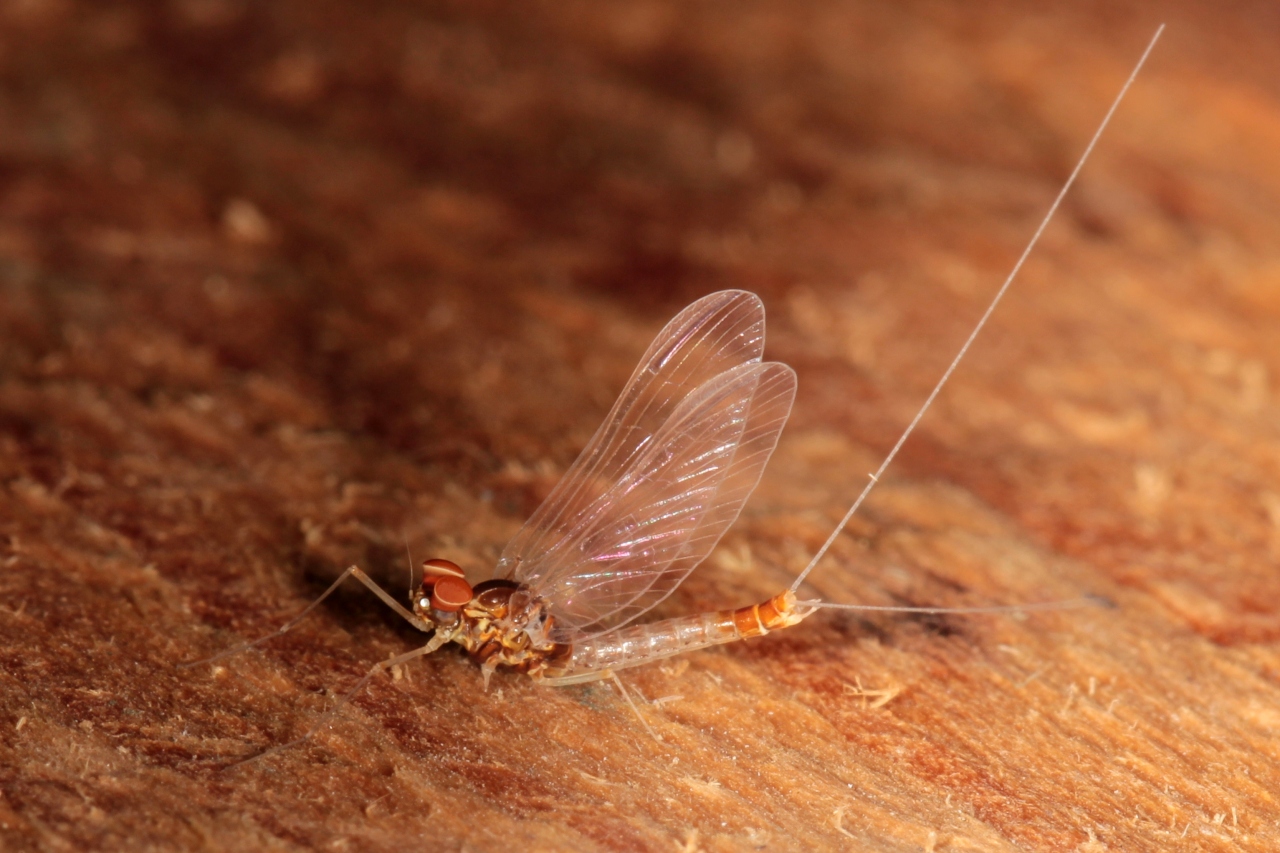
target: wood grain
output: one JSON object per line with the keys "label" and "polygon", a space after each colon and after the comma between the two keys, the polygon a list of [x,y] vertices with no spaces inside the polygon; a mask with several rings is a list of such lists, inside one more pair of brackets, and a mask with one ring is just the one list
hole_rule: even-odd
{"label": "wood grain", "polygon": [[235,770],[226,763],[300,735],[371,665],[423,641],[357,588],[341,594],[288,636],[210,668],[178,667],[279,626],[352,562],[403,588],[404,550],[456,560],[478,579],[594,430],[652,334],[687,301],[724,286],[756,290],[769,308],[769,356],[796,366],[801,386],[792,422],[756,496],[716,552],[663,608],[664,615],[752,603],[783,588],[815,550],[923,398],[1003,277],[1158,21],[1146,4],[592,3],[88,2],[28,0],[0,10],[0,849],[9,850],[493,850],[1260,851],[1280,848],[1280,460],[1275,376],[1280,375],[1280,48],[1271,4],[1173,4],[1167,37],[1008,300],[896,464],[811,583],[832,601],[970,606],[1101,595],[1115,606],[1010,617],[817,615],[792,631],[634,672],[655,743],[609,686],[551,690],[505,674],[487,692],[465,657],[445,651],[377,681],[312,742]]}

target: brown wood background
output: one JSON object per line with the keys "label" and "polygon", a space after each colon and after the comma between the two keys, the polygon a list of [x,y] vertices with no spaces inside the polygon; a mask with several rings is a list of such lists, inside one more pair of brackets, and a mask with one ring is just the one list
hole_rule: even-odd
{"label": "brown wood background", "polygon": [[[1280,17],[1274,2],[1118,4],[748,2],[488,3],[11,0],[0,7],[0,842],[2,850],[1168,851],[1280,850],[1280,407]],[[662,614],[751,603],[780,589],[806,561],[920,402],[1004,275],[1159,19],[1170,31],[1006,305],[812,585],[831,600],[967,606],[1099,594],[1117,607],[1007,618],[819,615],[787,633],[633,672],[657,744],[607,685],[551,691],[507,674],[486,693],[473,666],[450,650],[377,682],[314,742],[234,771],[222,763],[298,735],[371,664],[423,641],[358,588],[336,598],[291,635],[212,670],[176,666],[273,629],[354,561],[403,585],[404,549],[459,560],[478,578],[590,435],[654,331],[693,297],[727,286],[758,291],[770,311],[769,356],[796,366],[802,384],[790,429],[745,516]]]}

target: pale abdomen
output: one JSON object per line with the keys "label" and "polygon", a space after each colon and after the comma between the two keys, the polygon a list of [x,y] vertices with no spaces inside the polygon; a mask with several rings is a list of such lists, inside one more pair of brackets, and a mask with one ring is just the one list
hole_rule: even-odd
{"label": "pale abdomen", "polygon": [[628,626],[572,645],[571,655],[563,663],[542,670],[541,681],[556,686],[591,681],[606,677],[612,672],[710,646],[754,637],[797,624],[813,612],[813,608],[796,607],[794,592],[786,591],[760,604],[737,609],[691,615],[652,623]]}

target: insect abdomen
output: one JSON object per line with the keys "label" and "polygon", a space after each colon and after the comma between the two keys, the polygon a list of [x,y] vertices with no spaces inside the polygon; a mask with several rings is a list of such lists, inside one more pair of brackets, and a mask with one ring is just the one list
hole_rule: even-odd
{"label": "insect abdomen", "polygon": [[794,592],[786,591],[762,603],[741,608],[674,618],[653,623],[629,626],[573,645],[572,654],[563,669],[546,671],[546,680],[554,684],[565,684],[598,679],[611,671],[628,668],[693,650],[763,635],[771,631],[797,624],[812,612],[812,608],[796,608]]}

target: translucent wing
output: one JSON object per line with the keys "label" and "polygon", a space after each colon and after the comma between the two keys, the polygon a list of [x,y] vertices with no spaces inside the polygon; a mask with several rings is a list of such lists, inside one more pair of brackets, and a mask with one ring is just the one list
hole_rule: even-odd
{"label": "translucent wing", "polygon": [[692,392],[706,382],[732,368],[761,360],[764,344],[764,307],[753,293],[732,290],[713,293],[691,304],[666,325],[649,347],[607,417],[569,470],[506,548],[498,564],[497,574],[528,582],[528,562],[554,543],[604,488],[615,484],[647,447],[678,405]]}
{"label": "translucent wing", "polygon": [[795,375],[786,365],[758,363],[763,343],[763,309],[756,296],[730,290],[704,298],[677,316],[655,340],[608,418],[558,486],[508,546],[499,563],[499,573],[513,576],[546,602],[565,640],[591,635],[623,625],[665,598],[713,547],[736,516],[756,484],[790,410],[795,388]]}
{"label": "translucent wing", "polygon": [[676,408],[694,389],[731,368],[761,360],[764,343],[764,308],[756,295],[742,291],[724,291],[711,294],[691,304],[667,324],[649,347],[604,422],[552,492],[506,547],[495,573],[528,583],[533,561],[563,537],[576,520],[604,490],[616,483],[645,449]]}
{"label": "translucent wing", "polygon": [[521,579],[545,602],[558,627],[554,638],[563,641],[585,638],[624,625],[666,598],[713,548],[738,515],[774,449],[795,395],[795,373],[783,363],[745,364],[707,382],[684,401],[629,470],[587,506],[549,547],[522,565]]}

